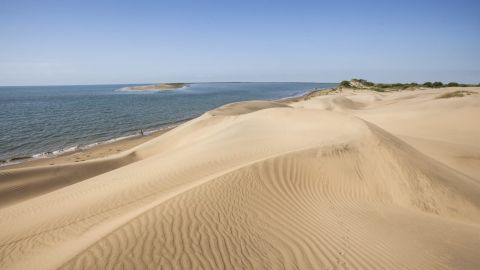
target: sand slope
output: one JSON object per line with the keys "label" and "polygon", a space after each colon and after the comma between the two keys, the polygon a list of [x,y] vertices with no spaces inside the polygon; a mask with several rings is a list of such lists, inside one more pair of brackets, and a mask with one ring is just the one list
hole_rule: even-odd
{"label": "sand slope", "polygon": [[[387,119],[382,127],[381,110],[398,107],[397,113],[390,109],[392,119],[401,117],[400,103],[405,99],[388,94],[346,92],[330,96],[319,97],[287,106],[273,102],[251,102],[228,105],[207,113],[157,138],[130,150],[137,161],[43,195],[0,209],[0,268],[11,269],[340,269],[478,269],[480,265],[480,186],[475,178],[436,159],[433,155],[421,152],[398,137]],[[461,102],[478,115],[477,96],[468,96]],[[445,135],[445,139],[458,137],[453,129]],[[475,127],[462,130],[477,135]],[[468,138],[465,143],[476,143],[479,138]],[[413,132],[400,134],[415,137]]]}

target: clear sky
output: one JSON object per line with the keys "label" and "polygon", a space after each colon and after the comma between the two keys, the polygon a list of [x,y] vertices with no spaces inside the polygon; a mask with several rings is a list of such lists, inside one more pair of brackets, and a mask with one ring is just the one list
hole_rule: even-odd
{"label": "clear sky", "polygon": [[261,0],[183,1],[47,1],[0,0],[0,85],[138,83],[216,81],[303,81],[332,82],[358,77],[378,82],[392,82],[455,81],[480,84],[480,1],[445,0],[321,1],[265,1]]}

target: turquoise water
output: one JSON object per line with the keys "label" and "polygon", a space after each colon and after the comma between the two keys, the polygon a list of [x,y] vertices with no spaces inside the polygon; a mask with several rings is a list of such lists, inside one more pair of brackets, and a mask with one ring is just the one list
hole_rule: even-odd
{"label": "turquoise water", "polygon": [[130,85],[49,86],[11,87],[0,87],[0,159],[4,163],[13,159],[18,160],[29,157],[43,157],[90,146],[138,134],[140,129],[149,132],[174,125],[197,116],[209,110],[227,103],[247,100],[264,99],[277,99],[302,94],[315,88],[331,88],[337,84],[307,83],[197,83],[175,91],[151,92],[117,91]]}

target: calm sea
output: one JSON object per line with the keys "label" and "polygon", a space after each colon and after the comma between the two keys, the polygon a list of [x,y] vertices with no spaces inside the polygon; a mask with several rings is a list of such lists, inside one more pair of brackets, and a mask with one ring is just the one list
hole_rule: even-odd
{"label": "calm sea", "polygon": [[138,134],[140,129],[150,132],[167,127],[197,116],[209,110],[227,103],[247,100],[264,99],[276,99],[302,94],[315,88],[331,88],[337,84],[309,83],[195,83],[185,88],[173,91],[151,92],[117,91],[117,90],[130,85],[100,85],[64,86],[0,87],[0,159],[2,163],[27,157],[43,157],[92,146],[96,144],[112,141]]}

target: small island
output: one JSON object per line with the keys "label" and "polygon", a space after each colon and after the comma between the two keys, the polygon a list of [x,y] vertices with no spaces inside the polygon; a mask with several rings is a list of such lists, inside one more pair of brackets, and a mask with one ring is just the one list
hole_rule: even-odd
{"label": "small island", "polygon": [[159,91],[176,90],[185,87],[189,86],[189,84],[187,83],[161,83],[159,84],[145,85],[137,86],[133,86],[124,88],[124,90],[133,91]]}

